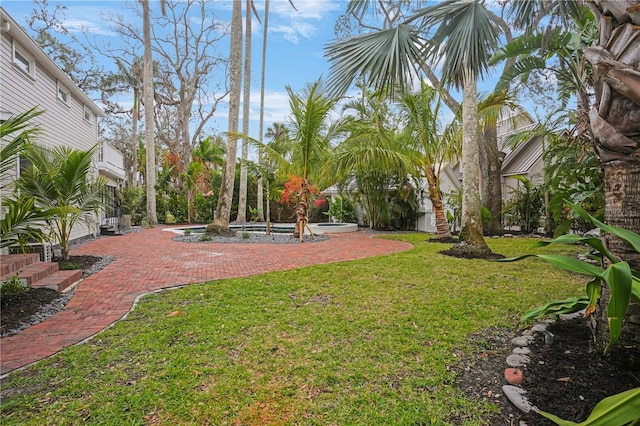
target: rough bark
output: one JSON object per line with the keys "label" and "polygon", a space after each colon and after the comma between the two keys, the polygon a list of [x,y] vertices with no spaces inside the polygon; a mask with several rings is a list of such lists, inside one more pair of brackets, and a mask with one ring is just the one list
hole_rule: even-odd
{"label": "rough bark", "polygon": [[501,219],[502,203],[502,192],[501,171],[504,155],[499,151],[497,141],[497,130],[496,126],[489,125],[483,129],[483,131],[480,136],[481,147],[479,152],[481,179],[480,186],[481,204],[491,212],[491,217],[488,222],[483,223],[483,228],[485,235],[502,235],[504,232]]}
{"label": "rough bark", "polygon": [[[635,0],[614,1],[595,0],[589,3],[599,22],[599,45],[585,50],[585,57],[595,69],[595,88],[597,104],[589,113],[591,128],[604,167],[605,179],[605,222],[610,225],[618,226],[640,234],[640,75],[637,71],[640,67],[640,7]],[[613,359],[628,368],[640,369],[640,305],[631,303],[623,324],[622,334],[618,343],[611,348],[610,353]],[[596,317],[592,322],[597,343],[604,348],[609,338],[606,310],[609,298],[608,289],[604,289]],[[623,241],[605,233],[605,241],[613,254],[629,263],[633,269],[640,270],[640,254],[636,252]]]}
{"label": "rough bark", "polygon": [[143,7],[143,26],[144,48],[144,83],[145,127],[146,161],[146,182],[147,208],[147,221],[150,226],[158,225],[156,210],[156,191],[155,187],[157,178],[155,148],[154,95],[152,50],[151,45],[149,0],[140,0]]}
{"label": "rough bark", "polygon": [[481,255],[490,251],[483,237],[483,229],[481,217],[481,206],[479,180],[479,143],[477,97],[477,82],[474,76],[465,80],[463,88],[463,101],[462,110],[463,142],[461,163],[463,172],[462,229],[459,237],[460,243],[477,252]]}
{"label": "rough bark", "polygon": [[424,171],[428,184],[429,197],[432,204],[435,217],[436,231],[438,239],[447,239],[451,238],[451,232],[446,216],[442,198],[442,194],[439,188],[435,171],[431,168],[426,168]]}
{"label": "rough bark", "polygon": [[298,202],[295,209],[296,217],[296,225],[294,229],[293,238],[299,238],[301,242],[304,241],[304,230],[307,225],[308,221],[309,199],[309,193],[310,195],[309,186],[307,179],[301,182],[299,193],[297,194]]}
{"label": "rough bark", "polygon": [[[230,66],[229,120],[228,121],[229,133],[237,133],[238,128],[242,69],[242,33],[241,0],[234,0],[233,5],[231,29]],[[229,223],[233,196],[237,146],[237,140],[234,138],[228,138],[227,145],[227,154],[225,162],[216,212],[214,220],[214,225],[221,227],[228,227]]]}

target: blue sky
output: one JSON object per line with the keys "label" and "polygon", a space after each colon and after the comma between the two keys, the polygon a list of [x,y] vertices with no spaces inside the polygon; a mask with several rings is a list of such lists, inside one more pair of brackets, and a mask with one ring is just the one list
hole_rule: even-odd
{"label": "blue sky", "polygon": [[[288,0],[271,0],[270,5],[265,104],[265,130],[275,121],[284,121],[289,113],[288,98],[285,86],[289,85],[296,91],[323,75],[327,77],[329,65],[323,55],[325,45],[335,39],[334,26],[338,16],[346,10],[347,0],[292,0],[298,11],[293,10]],[[113,43],[121,42],[120,37],[111,31],[104,17],[110,14],[125,14],[126,20],[138,24],[139,18],[133,14],[127,4],[135,0],[106,0],[95,1],[79,0],[63,1],[49,0],[51,11],[57,3],[67,6],[64,24],[67,29],[78,34],[79,39],[84,40],[81,29],[86,29],[100,39]],[[261,54],[263,35],[263,26],[253,18],[251,103],[250,112],[251,122],[249,135],[258,139],[258,132]],[[27,28],[26,20],[34,6],[30,0],[2,0],[1,6],[18,22]],[[227,131],[227,115],[226,104],[217,111],[215,118],[206,129],[208,134]],[[218,0],[207,2],[220,20],[230,20],[232,4],[231,0]],[[480,90],[491,91],[499,70],[493,70],[490,78],[480,85]],[[262,18],[264,11],[264,0],[254,0],[259,14]],[[220,43],[220,51],[228,52],[229,42],[228,36]],[[450,121],[452,115],[446,108],[444,122]],[[131,99],[121,99],[122,105],[131,105]],[[159,9],[158,2],[152,0],[151,9]],[[460,94],[452,90],[452,95],[461,100]],[[113,68],[113,63],[107,63],[107,67]]]}
{"label": "blue sky", "polygon": [[[328,73],[328,64],[323,55],[323,46],[335,38],[334,27],[337,18],[346,8],[346,0],[292,0],[298,11],[294,11],[287,0],[270,0],[269,30],[267,50],[265,130],[273,121],[284,121],[288,113],[288,97],[284,86],[289,85],[295,90],[302,89],[306,83],[311,82]],[[126,7],[127,2],[118,0],[96,1],[61,1],[49,0],[50,10],[58,3],[67,6],[64,22],[65,27],[70,31],[80,33],[85,28],[101,39],[117,43],[120,38],[112,33],[103,18],[108,13],[131,13]],[[259,102],[261,54],[263,38],[263,26],[254,18],[253,23],[252,53],[251,112],[251,135],[257,138]],[[26,20],[34,7],[30,0],[2,0],[1,6],[19,23],[29,31]],[[231,12],[231,0],[222,0],[210,3],[219,20],[229,20]],[[211,126],[215,131],[226,131],[226,105]],[[255,3],[262,20],[264,10],[264,1],[256,0]],[[229,39],[227,38],[221,42],[220,50],[228,51]],[[158,3],[152,1],[152,8],[158,8]],[[131,22],[137,17],[131,16]],[[79,33],[79,38],[83,40],[83,36]]]}

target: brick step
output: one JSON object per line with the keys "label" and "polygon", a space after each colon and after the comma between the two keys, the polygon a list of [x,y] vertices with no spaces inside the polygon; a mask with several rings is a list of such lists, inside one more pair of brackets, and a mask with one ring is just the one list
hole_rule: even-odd
{"label": "brick step", "polygon": [[69,287],[78,281],[82,278],[82,270],[59,270],[31,284],[31,288],[49,288],[60,292],[64,292]]}
{"label": "brick step", "polygon": [[0,256],[0,276],[4,278],[5,274],[6,275],[12,276],[21,269],[40,260],[39,254],[35,253],[29,253],[25,254],[16,254],[4,255]]}
{"label": "brick step", "polygon": [[0,281],[8,280],[18,273],[19,278],[23,280],[27,285],[31,286],[35,282],[59,270],[58,263],[50,262],[41,262],[39,261],[25,266],[16,271],[0,277]]}

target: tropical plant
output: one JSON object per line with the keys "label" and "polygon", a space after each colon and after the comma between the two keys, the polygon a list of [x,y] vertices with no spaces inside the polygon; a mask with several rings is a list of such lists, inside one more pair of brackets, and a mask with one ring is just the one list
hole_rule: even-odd
{"label": "tropical plant", "polygon": [[61,146],[50,149],[36,145],[31,145],[24,154],[30,165],[16,181],[16,187],[23,196],[34,198],[36,206],[47,206],[47,213],[52,216],[48,222],[52,233],[60,244],[62,259],[68,261],[70,237],[75,226],[80,223],[90,224],[92,215],[104,206],[104,199],[106,192],[106,179],[102,177],[92,178],[93,158],[96,146],[86,151],[75,150],[68,147]]}
{"label": "tropical plant", "polygon": [[[499,30],[494,14],[490,13],[480,1],[447,1],[420,10],[405,22],[391,29],[338,40],[327,47],[327,55],[332,63],[330,83],[339,94],[346,90],[357,77],[361,76],[378,88],[385,88],[391,92],[398,87],[402,89],[408,86],[408,79],[418,74],[422,63],[430,59],[437,61],[443,59],[443,76],[445,82],[463,90],[462,132],[463,136],[462,159],[463,185],[463,202],[461,242],[472,252],[486,254],[489,250],[482,234],[481,207],[478,180],[478,143],[477,78],[483,76],[487,70],[489,56],[496,47]],[[436,28],[435,33],[426,40],[418,33]],[[417,23],[417,28],[411,27],[411,23]]]}
{"label": "tropical plant", "polygon": [[[5,210],[5,214],[0,221],[0,247],[7,247],[18,243],[24,252],[24,244],[28,242],[41,242],[46,239],[46,234],[40,226],[48,216],[48,212],[35,205],[35,201],[32,197],[16,195],[2,198],[2,205]],[[13,137],[0,151],[0,175],[2,180],[0,189],[3,193],[14,184],[14,180],[6,179],[11,177],[10,171],[16,168],[18,159],[31,144],[31,138],[39,133],[39,129],[30,125],[30,121],[44,112],[33,108],[24,113],[13,116],[0,124],[0,139],[7,137]]]}
{"label": "tropical plant", "polygon": [[314,181],[315,185],[322,184],[321,178],[322,166],[326,164],[330,154],[331,140],[336,136],[338,129],[330,123],[330,115],[339,98],[328,96],[324,90],[322,80],[318,79],[314,82],[306,85],[301,92],[297,93],[289,86],[285,87],[289,95],[289,103],[291,114],[289,121],[291,132],[291,146],[292,150],[291,167],[293,174],[302,177],[296,209],[296,225],[293,236],[303,240],[304,232],[308,219],[310,181]]}
{"label": "tropical plant", "polygon": [[4,139],[12,135],[12,139],[5,145],[3,144],[0,154],[0,175],[3,177],[1,190],[5,188],[9,182],[4,180],[10,170],[16,168],[16,161],[29,144],[31,137],[35,136],[40,132],[39,128],[32,126],[30,122],[35,118],[44,112],[34,107],[24,113],[12,116],[0,124],[0,139]]}
{"label": "tropical plant", "polygon": [[[598,265],[571,257],[558,255],[528,254],[513,258],[501,260],[507,262],[520,260],[530,257],[536,257],[564,270],[589,276],[593,279],[586,284],[586,294],[588,298],[585,316],[594,314],[605,284],[610,292],[610,297],[607,308],[607,314],[609,329],[609,340],[604,350],[605,355],[618,340],[622,332],[623,319],[631,302],[640,302],[640,270],[633,269],[629,263],[615,256],[606,246],[600,238],[589,236],[582,236],[571,234],[566,234],[549,241],[541,241],[533,245],[532,248],[542,247],[552,244],[575,244],[580,243],[587,244],[598,253]],[[602,231],[612,234],[628,243],[636,252],[640,254],[640,235],[625,229],[608,225],[590,215],[576,204],[568,203],[573,210],[583,219],[590,222]],[[584,298],[572,298],[561,301],[556,301],[546,305],[544,309],[537,308],[534,313],[526,313],[524,318],[538,318],[550,314],[554,314],[576,312],[584,308]]]}
{"label": "tropical plant", "polygon": [[527,233],[535,233],[540,225],[540,221],[544,211],[543,187],[537,186],[524,175],[511,176],[518,181],[521,185],[512,189],[511,198],[505,207],[504,212],[510,222],[519,226],[521,231]]}
{"label": "tropical plant", "polygon": [[537,412],[560,426],[568,426],[577,425],[581,426],[612,425],[636,425],[640,423],[640,388],[635,388],[606,398],[600,401],[595,407],[587,419],[579,424],[571,421],[564,420],[552,414],[539,410]]}
{"label": "tropical plant", "polygon": [[447,222],[440,185],[440,175],[443,166],[460,154],[459,124],[455,121],[444,130],[441,123],[440,110],[442,104],[440,92],[422,81],[419,91],[401,96],[398,104],[405,118],[406,125],[404,129],[407,143],[416,149],[416,162],[428,184],[428,192],[433,208],[435,218],[437,237],[443,239],[451,238],[451,232]]}
{"label": "tropical plant", "polygon": [[323,213],[333,219],[338,223],[351,223],[355,222],[354,208],[352,204],[347,197],[335,196],[330,199],[329,204],[329,210]]}
{"label": "tropical plant", "polygon": [[410,149],[408,141],[399,135],[397,128],[399,119],[394,115],[384,91],[370,91],[365,85],[359,84],[362,93],[359,100],[348,102],[342,110],[347,113],[341,126],[346,137],[333,151],[333,162],[327,166],[339,189],[349,191],[349,195],[362,206],[365,214],[365,221],[372,229],[391,229],[391,191],[401,186],[408,175],[417,175],[416,150]]}

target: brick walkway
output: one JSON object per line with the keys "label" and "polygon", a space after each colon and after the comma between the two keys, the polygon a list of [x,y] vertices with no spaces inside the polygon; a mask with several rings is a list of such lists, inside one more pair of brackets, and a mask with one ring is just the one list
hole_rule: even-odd
{"label": "brick walkway", "polygon": [[409,250],[413,246],[408,243],[384,239],[374,239],[371,233],[361,232],[343,234],[332,234],[330,240],[306,244],[302,246],[287,244],[250,244],[180,243],[171,240],[175,234],[156,227],[139,232],[113,237],[106,237],[88,243],[72,251],[71,255],[108,255],[118,258],[101,271],[83,280],[65,309],[46,320],[15,335],[3,338],[0,342],[0,372],[4,374],[52,355],[71,345],[78,343],[101,331],[127,314],[138,296],[155,290],[219,279],[240,277],[325,263],[359,259]]}

